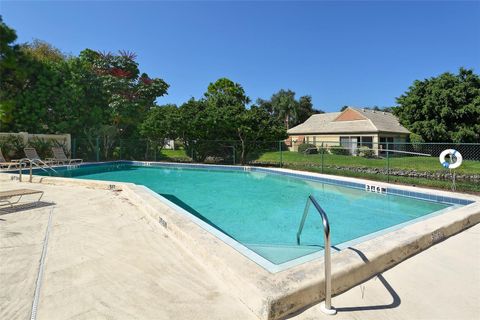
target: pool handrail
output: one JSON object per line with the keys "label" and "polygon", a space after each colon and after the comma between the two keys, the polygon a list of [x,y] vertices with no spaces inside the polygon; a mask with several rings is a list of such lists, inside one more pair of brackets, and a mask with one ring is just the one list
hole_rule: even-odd
{"label": "pool handrail", "polygon": [[336,314],[336,310],[332,307],[331,302],[331,252],[330,248],[331,244],[330,237],[330,227],[327,215],[315,198],[311,193],[307,199],[305,207],[296,237],[297,237],[297,245],[300,245],[300,238],[310,206],[310,203],[312,203],[321,217],[324,230],[324,239],[325,247],[324,251],[325,285],[325,299],[324,303],[321,303],[320,308],[323,312],[327,314],[332,315]]}
{"label": "pool handrail", "polygon": [[[57,171],[52,167],[40,159],[23,158],[18,161],[19,165],[20,163],[19,174],[19,181],[22,182],[22,178],[23,168],[22,164],[29,164],[29,182],[32,182],[32,165],[34,165],[44,171],[48,173],[48,172],[45,168],[45,167],[50,169],[51,170],[55,173],[57,173]],[[44,167],[40,166],[39,163],[43,165],[44,165]]]}

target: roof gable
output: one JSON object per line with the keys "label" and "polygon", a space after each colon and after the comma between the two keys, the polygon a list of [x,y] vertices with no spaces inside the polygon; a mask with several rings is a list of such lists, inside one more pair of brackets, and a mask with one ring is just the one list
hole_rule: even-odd
{"label": "roof gable", "polygon": [[348,121],[363,120],[367,120],[367,118],[361,114],[361,113],[356,110],[352,108],[349,107],[343,111],[340,115],[336,117],[333,121]]}

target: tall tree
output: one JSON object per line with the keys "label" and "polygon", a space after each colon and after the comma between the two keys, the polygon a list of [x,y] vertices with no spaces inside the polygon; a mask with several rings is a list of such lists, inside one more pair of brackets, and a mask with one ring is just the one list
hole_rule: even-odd
{"label": "tall tree", "polygon": [[284,119],[285,126],[287,130],[293,125],[298,122],[298,103],[295,99],[295,92],[290,90],[286,90],[286,91],[282,89],[277,93],[273,95],[271,99],[271,103],[273,107],[274,112],[277,114],[280,119]]}
{"label": "tall tree", "polygon": [[245,93],[243,87],[239,84],[234,82],[229,79],[225,78],[221,78],[214,82],[215,83],[210,83],[204,95],[207,102],[211,105],[217,107],[240,106],[245,106],[250,103],[250,99]]}
{"label": "tall tree", "polygon": [[22,89],[19,84],[22,80],[24,70],[19,69],[19,62],[21,53],[19,45],[15,43],[17,36],[15,31],[4,23],[1,14],[0,17],[0,96],[0,130],[4,130],[5,126],[9,124],[13,119],[13,109],[15,104],[14,95]]}
{"label": "tall tree", "polygon": [[283,126],[283,122],[273,117],[264,109],[253,105],[250,109],[245,109],[234,118],[235,124],[237,131],[237,136],[240,141],[241,152],[240,157],[241,164],[246,164],[249,153],[259,148],[258,142],[274,142],[287,137],[285,128]]}
{"label": "tall tree", "polygon": [[83,142],[88,141],[91,150],[95,146],[97,137],[102,138],[104,155],[106,158],[118,138],[137,138],[139,126],[147,114],[148,110],[155,106],[155,100],[167,93],[168,85],[163,79],[149,77],[146,73],[141,73],[134,54],[122,50],[119,54],[103,53],[88,49],[81,52],[79,56],[67,56],[50,44],[39,40],[20,45],[15,44],[16,36],[15,31],[4,24],[0,18],[0,78],[0,127],[2,131],[26,131],[36,133],[70,133]]}
{"label": "tall tree", "polygon": [[285,130],[279,121],[264,109],[254,106],[249,109],[245,107],[249,100],[241,86],[228,79],[222,78],[210,84],[202,100],[191,99],[179,108],[180,119],[178,127],[179,135],[184,142],[188,154],[193,156],[198,161],[203,161],[207,156],[224,157],[232,153],[232,148],[240,150],[240,160],[245,163],[249,152],[255,150],[258,140],[277,140],[285,138]]}
{"label": "tall tree", "polygon": [[295,91],[281,89],[280,91],[272,95],[269,100],[257,99],[256,104],[257,105],[265,110],[275,117],[282,120],[287,130],[291,127],[303,122],[315,113],[323,113],[323,111],[315,109],[313,106],[311,96],[303,96],[297,101],[295,98]]}
{"label": "tall tree", "polygon": [[169,86],[166,82],[158,78],[151,78],[145,73],[140,73],[135,54],[127,51],[120,51],[118,55],[110,53],[102,53],[87,49],[80,53],[80,58],[87,62],[100,80],[102,88],[106,94],[107,102],[106,107],[110,116],[110,124],[116,127],[119,132],[124,136],[134,134],[137,127],[144,118],[148,110],[155,106],[155,99],[165,95]]}
{"label": "tall tree", "polygon": [[433,77],[422,81],[416,80],[406,93],[397,98],[398,107],[395,107],[393,111],[403,125],[416,135],[416,139],[422,139],[428,142],[480,142],[480,77],[471,70],[460,68],[458,74],[444,73],[437,77]]}
{"label": "tall tree", "polygon": [[177,128],[178,128],[180,119],[179,110],[176,105],[169,104],[162,106],[154,107],[150,109],[145,119],[140,126],[140,131],[143,136],[148,138],[151,141],[157,144],[157,148],[160,149],[165,145],[167,139],[176,139],[178,134]]}
{"label": "tall tree", "polygon": [[315,114],[324,113],[324,111],[317,109],[315,109],[313,105],[311,96],[307,95],[300,97],[300,98],[298,102],[298,109],[297,113],[298,117],[298,123],[295,124],[297,124],[305,122],[311,115]]}

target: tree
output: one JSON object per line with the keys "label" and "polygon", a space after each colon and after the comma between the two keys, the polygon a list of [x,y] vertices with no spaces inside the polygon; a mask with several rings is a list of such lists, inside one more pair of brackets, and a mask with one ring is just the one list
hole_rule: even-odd
{"label": "tree", "polygon": [[179,135],[184,142],[187,153],[192,156],[195,160],[204,161],[208,156],[217,157],[222,157],[226,152],[231,153],[233,141],[238,139],[236,135],[236,129],[234,119],[242,112],[246,109],[246,105],[250,100],[246,95],[241,85],[225,78],[221,78],[209,85],[203,99],[198,100],[192,99],[179,108],[180,121],[179,128]]}
{"label": "tree", "polygon": [[155,106],[155,100],[165,94],[169,85],[160,78],[151,78],[145,73],[141,73],[134,53],[122,51],[118,54],[102,53],[89,49],[82,51],[79,56],[67,56],[50,44],[39,40],[20,45],[15,44],[16,36],[15,31],[4,24],[0,16],[0,78],[0,124],[2,131],[25,131],[37,133],[70,133],[80,142],[85,144],[87,150],[95,147],[97,137],[102,137],[106,157],[119,138],[139,138],[139,128],[149,109]]}
{"label": "tree", "polygon": [[421,139],[427,142],[480,142],[480,78],[472,70],[460,68],[458,74],[444,73],[437,77],[433,77],[422,81],[416,80],[406,93],[397,98],[398,107],[393,108],[394,113],[403,125],[416,135],[417,140]]}
{"label": "tree", "polygon": [[240,142],[241,151],[240,160],[242,165],[246,164],[248,154],[252,151],[259,148],[257,143],[260,141],[272,142],[285,139],[287,137],[285,128],[284,127],[282,121],[271,116],[265,109],[253,105],[250,109],[246,109],[235,117],[235,122],[237,130],[237,135]]}
{"label": "tree", "polygon": [[228,79],[222,78],[210,84],[202,100],[192,99],[179,107],[179,115],[178,135],[184,142],[187,153],[198,161],[204,161],[208,156],[224,158],[232,154],[232,148],[240,150],[240,158],[242,163],[246,163],[247,155],[256,148],[258,140],[277,140],[285,138],[285,131],[281,121],[279,121],[263,108],[254,106],[249,109],[245,107],[249,99],[240,85]]}
{"label": "tree", "polygon": [[109,114],[109,120],[110,124],[116,127],[118,132],[122,132],[122,136],[127,136],[134,135],[137,127],[144,118],[148,110],[155,106],[155,100],[165,94],[169,86],[166,82],[158,78],[151,78],[145,73],[140,74],[135,54],[127,51],[120,51],[118,55],[110,53],[102,53],[87,49],[80,53],[80,59],[88,63],[99,79],[106,98],[106,107]]}
{"label": "tree", "polygon": [[175,139],[177,136],[177,128],[179,124],[179,111],[176,105],[169,104],[164,106],[154,107],[150,109],[145,119],[140,126],[140,132],[143,136],[148,138],[152,142],[156,143],[157,148],[161,150],[168,139]]}
{"label": "tree", "polygon": [[246,96],[245,92],[243,88],[240,84],[234,82],[229,79],[225,78],[221,78],[214,82],[215,83],[210,83],[204,95],[207,102],[212,106],[218,107],[239,106],[245,106],[250,103],[250,98]]}
{"label": "tree", "polygon": [[1,130],[13,120],[14,94],[20,90],[19,86],[17,84],[22,77],[22,75],[19,71],[18,64],[20,53],[20,49],[19,45],[14,43],[17,38],[16,32],[4,23],[1,14],[0,17],[0,97],[0,128]]}
{"label": "tree", "polygon": [[273,95],[271,99],[271,103],[273,107],[274,112],[277,114],[280,119],[284,119],[285,126],[287,130],[290,128],[290,124],[294,124],[298,122],[298,103],[295,99],[295,92],[290,90],[286,90],[286,91],[282,89],[277,93]]}
{"label": "tree", "polygon": [[303,96],[297,101],[295,98],[295,91],[282,89],[271,96],[270,100],[257,99],[256,104],[268,112],[273,116],[283,121],[287,130],[291,127],[296,125],[302,123],[312,115],[316,113],[324,113],[320,110],[316,110],[313,106],[311,96]]}
{"label": "tree", "polygon": [[206,124],[205,115],[206,104],[204,100],[196,100],[192,98],[188,101],[179,107],[179,120],[177,128],[177,136],[183,141],[187,155],[191,155],[194,160],[203,161],[208,155],[208,145],[206,141],[212,138],[209,130],[209,126]]}
{"label": "tree", "polygon": [[35,38],[31,44],[27,43],[22,46],[22,50],[33,58],[38,61],[42,61],[47,63],[54,62],[61,62],[67,59],[67,56],[63,53],[57,48],[50,44],[44,41]]}
{"label": "tree", "polygon": [[[380,107],[376,105],[372,107],[362,107],[362,109],[378,111],[383,112],[387,112],[392,113],[393,107]],[[350,107],[346,105],[340,109],[340,112],[342,112],[348,108]]]}
{"label": "tree", "polygon": [[313,106],[312,100],[311,96],[307,95],[300,97],[300,98],[298,102],[298,109],[297,113],[298,117],[298,124],[305,122],[311,115],[316,114],[324,113],[324,111],[323,110],[315,109]]}

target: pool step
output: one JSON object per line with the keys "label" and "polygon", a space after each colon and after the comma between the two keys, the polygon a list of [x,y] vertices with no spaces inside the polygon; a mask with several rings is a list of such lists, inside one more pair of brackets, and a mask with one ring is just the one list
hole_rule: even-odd
{"label": "pool step", "polygon": [[291,245],[264,244],[243,244],[247,247],[254,251],[258,254],[276,264],[280,264],[299,257],[313,253],[324,249],[320,246]]}

